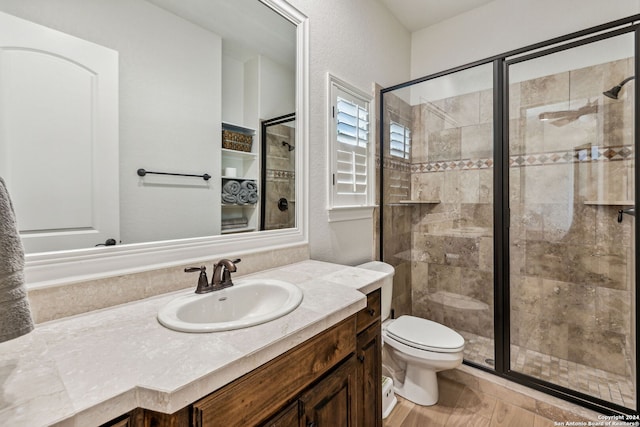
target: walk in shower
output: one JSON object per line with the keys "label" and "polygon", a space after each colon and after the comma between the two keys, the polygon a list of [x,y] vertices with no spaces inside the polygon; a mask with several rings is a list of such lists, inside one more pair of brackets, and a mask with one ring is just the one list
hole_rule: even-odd
{"label": "walk in shower", "polygon": [[411,314],[442,323],[466,337],[465,363],[588,406],[610,412],[633,413],[637,410],[636,373],[636,232],[635,222],[637,134],[636,123],[637,28],[630,19],[575,34],[382,90],[380,129],[381,258],[395,267],[394,315]]}

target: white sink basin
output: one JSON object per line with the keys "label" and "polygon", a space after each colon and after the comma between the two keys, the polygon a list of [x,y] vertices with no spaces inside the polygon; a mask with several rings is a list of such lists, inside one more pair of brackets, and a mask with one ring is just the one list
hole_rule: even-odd
{"label": "white sink basin", "polygon": [[248,279],[239,281],[233,286],[225,289],[204,294],[190,294],[179,297],[171,301],[158,312],[158,320],[163,326],[177,331],[188,332],[207,332],[224,331],[249,327],[276,319],[290,313],[302,302],[303,292],[295,285],[284,281],[269,279]]}

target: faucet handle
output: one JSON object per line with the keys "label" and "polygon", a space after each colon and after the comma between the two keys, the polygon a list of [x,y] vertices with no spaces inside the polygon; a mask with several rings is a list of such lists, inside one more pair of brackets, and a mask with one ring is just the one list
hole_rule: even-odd
{"label": "faucet handle", "polygon": [[200,267],[188,267],[183,270],[188,273],[193,272],[200,272],[197,287],[195,293],[205,293],[210,291],[210,284],[209,286],[205,265]]}

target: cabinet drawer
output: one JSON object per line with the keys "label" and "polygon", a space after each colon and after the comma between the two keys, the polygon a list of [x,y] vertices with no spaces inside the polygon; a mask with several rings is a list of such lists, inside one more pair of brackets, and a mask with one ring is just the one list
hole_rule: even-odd
{"label": "cabinet drawer", "polygon": [[357,333],[361,332],[374,322],[380,319],[381,311],[381,290],[379,289],[372,292],[367,295],[367,307],[359,312],[357,314]]}

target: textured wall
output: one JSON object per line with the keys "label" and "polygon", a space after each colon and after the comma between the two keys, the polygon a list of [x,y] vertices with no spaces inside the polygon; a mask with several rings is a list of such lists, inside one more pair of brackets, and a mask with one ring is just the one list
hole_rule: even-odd
{"label": "textured wall", "polygon": [[[380,2],[369,0],[329,0],[325,1],[309,0],[292,0],[291,3],[310,18],[310,136],[309,145],[310,171],[309,225],[311,256],[316,259],[354,265],[373,258],[373,223],[372,219],[330,223],[327,219],[327,197],[329,184],[327,150],[327,123],[329,119],[327,107],[327,72],[373,95],[373,86],[375,82],[385,87],[408,80],[410,59],[410,35]],[[372,143],[377,143],[377,129],[371,129]]]}

